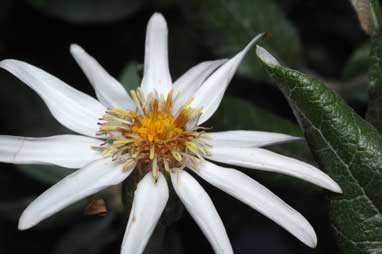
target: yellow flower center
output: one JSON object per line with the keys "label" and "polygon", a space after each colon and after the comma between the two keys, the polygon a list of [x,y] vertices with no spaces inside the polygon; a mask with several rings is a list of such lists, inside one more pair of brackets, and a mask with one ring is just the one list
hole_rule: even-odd
{"label": "yellow flower center", "polygon": [[112,109],[103,116],[100,128],[100,134],[107,135],[107,142],[102,146],[103,156],[112,156],[114,160],[118,160],[124,163],[124,167],[127,168],[134,164],[141,170],[151,170],[155,179],[158,175],[158,171],[169,172],[185,167],[188,161],[196,156],[202,159],[207,153],[207,144],[202,140],[207,137],[203,133],[202,128],[198,127],[197,124],[201,111],[200,109],[193,109],[189,107],[191,100],[187,102],[174,114],[172,107],[173,94],[171,90],[164,101],[154,94],[150,94],[146,99],[140,90],[130,92],[136,105],[137,111],[126,111],[122,109]]}
{"label": "yellow flower center", "polygon": [[151,112],[146,115],[141,117],[136,117],[137,120],[132,127],[131,130],[134,133],[136,133],[142,137],[150,142],[157,142],[169,140],[182,133],[184,129],[183,123],[179,123],[174,120],[176,120],[172,114],[167,112]]}

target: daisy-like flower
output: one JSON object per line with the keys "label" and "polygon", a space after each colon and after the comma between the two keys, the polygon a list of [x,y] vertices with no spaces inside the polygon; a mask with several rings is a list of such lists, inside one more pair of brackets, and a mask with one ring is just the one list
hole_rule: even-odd
{"label": "daisy-like flower", "polygon": [[209,241],[216,253],[223,254],[233,253],[225,228],[209,196],[194,177],[196,175],[274,221],[308,246],[315,247],[317,242],[316,234],[307,220],[299,213],[258,182],[235,169],[216,165],[212,161],[243,167],[285,174],[299,178],[335,192],[341,192],[340,188],[329,176],[309,164],[265,150],[264,146],[296,140],[296,138],[285,134],[242,130],[207,133],[201,125],[213,115],[220,103],[227,87],[244,56],[262,35],[258,35],[241,51],[229,60],[208,61],[196,65],[173,83],[169,72],[167,44],[167,23],[161,14],[153,14],[147,27],[143,78],[139,89],[128,93],[119,82],[108,74],[98,62],[77,45],[72,45],[70,51],[96,91],[97,100],[71,87],[55,77],[32,65],[16,60],[4,60],[0,62],[0,67],[12,73],[40,95],[55,118],[63,125],[82,135],[60,135],[43,138],[0,136],[0,162],[27,164],[52,164],[68,168],[81,168],[51,187],[31,203],[22,214],[19,223],[19,230],[28,229],[69,205],[101,190],[121,183],[135,170],[142,176],[135,192],[121,253],[132,254],[142,253],[165,207],[169,197],[167,181],[171,181],[176,193]]}

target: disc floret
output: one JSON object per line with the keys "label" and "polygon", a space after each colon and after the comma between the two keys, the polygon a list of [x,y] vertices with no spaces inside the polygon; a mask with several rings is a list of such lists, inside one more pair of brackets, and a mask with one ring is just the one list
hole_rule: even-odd
{"label": "disc floret", "polygon": [[101,146],[103,156],[112,156],[113,160],[117,160],[124,163],[124,168],[130,168],[131,164],[136,164],[138,169],[146,171],[151,170],[154,178],[156,179],[158,175],[158,171],[169,172],[179,169],[184,168],[189,160],[196,156],[201,159],[208,154],[208,146],[204,140],[208,137],[204,135],[203,128],[197,126],[198,120],[201,114],[201,109],[194,109],[189,106],[192,100],[187,101],[181,108],[174,113],[172,108],[173,92],[169,92],[166,99],[155,93],[151,93],[146,98],[141,90],[137,89],[130,92],[136,106],[136,111],[128,111],[117,108],[109,109],[101,119],[99,134],[106,135],[107,139],[105,143]]}

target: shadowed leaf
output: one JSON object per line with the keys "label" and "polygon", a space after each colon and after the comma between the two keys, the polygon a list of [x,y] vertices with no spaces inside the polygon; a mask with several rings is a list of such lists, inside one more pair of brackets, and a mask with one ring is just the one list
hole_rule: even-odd
{"label": "shadowed leaf", "polygon": [[366,116],[368,121],[372,123],[381,133],[382,131],[382,36],[380,35],[373,38],[372,39],[370,54],[369,67],[369,95],[368,110]]}
{"label": "shadowed leaf", "polygon": [[382,147],[382,137],[372,126],[353,111],[340,97],[330,90],[320,81],[295,70],[272,64],[268,62],[262,62],[266,70],[275,80],[289,102],[303,130],[311,149],[319,164],[341,187],[343,191],[343,195],[330,195],[330,212],[333,229],[337,236],[339,246],[343,253],[350,254],[369,254],[382,253]]}

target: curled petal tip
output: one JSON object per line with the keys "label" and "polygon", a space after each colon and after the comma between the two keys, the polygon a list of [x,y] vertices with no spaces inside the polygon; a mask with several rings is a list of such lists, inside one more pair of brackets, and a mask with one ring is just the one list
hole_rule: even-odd
{"label": "curled petal tip", "polygon": [[300,142],[305,141],[305,138],[303,137],[294,136],[290,136],[290,140],[288,141],[293,142],[297,142],[295,141]]}
{"label": "curled petal tip", "polygon": [[26,215],[25,211],[24,211],[19,220],[18,225],[18,230],[23,231],[29,229],[35,225],[31,222],[31,221]]}
{"label": "curled petal tip", "polygon": [[167,25],[166,21],[164,17],[161,13],[157,12],[155,12],[151,17],[149,21],[149,25],[150,24],[154,22],[158,25],[160,25],[166,27]]}
{"label": "curled petal tip", "polygon": [[315,231],[310,223],[305,219],[299,222],[302,224],[306,224],[304,225],[305,229],[305,232],[300,232],[300,234],[296,236],[301,241],[306,245],[311,248],[316,248],[318,240]]}
{"label": "curled petal tip", "polygon": [[82,47],[75,43],[71,43],[70,46],[70,50],[72,53],[80,51],[83,51]]}
{"label": "curled petal tip", "polygon": [[280,66],[280,64],[276,59],[276,58],[271,55],[267,50],[262,47],[258,45],[257,45],[256,49],[256,53],[257,55],[261,60],[262,61],[268,65],[279,66]]}
{"label": "curled petal tip", "polygon": [[18,62],[18,60],[12,59],[3,59],[5,60],[1,60],[0,63],[0,68],[7,69],[8,65],[9,64],[13,64]]}
{"label": "curled petal tip", "polygon": [[314,233],[314,235],[312,239],[309,243],[305,243],[308,247],[312,248],[316,248],[317,246],[317,237]]}
{"label": "curled petal tip", "polygon": [[321,186],[328,190],[338,194],[342,194],[343,192],[341,188],[330,176],[326,175],[327,177],[326,182],[326,186]]}
{"label": "curled petal tip", "polygon": [[334,192],[339,194],[343,194],[343,191],[340,186],[336,183],[334,183],[332,190]]}

